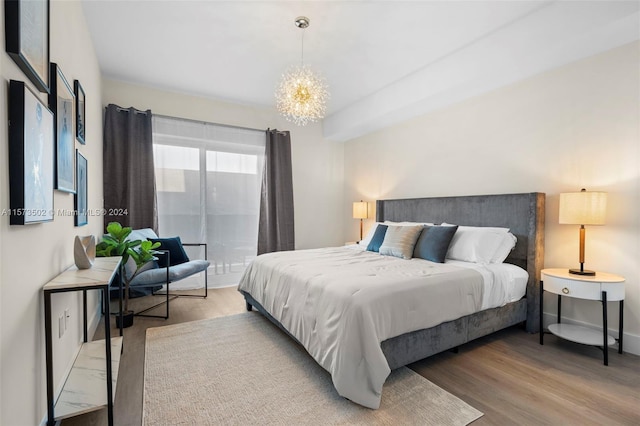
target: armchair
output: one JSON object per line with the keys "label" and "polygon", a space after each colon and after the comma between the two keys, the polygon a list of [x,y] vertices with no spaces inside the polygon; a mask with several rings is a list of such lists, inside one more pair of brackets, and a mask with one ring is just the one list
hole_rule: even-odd
{"label": "armchair", "polygon": [[[179,297],[199,297],[206,298],[208,294],[208,285],[207,269],[211,263],[207,260],[207,243],[182,243],[178,237],[169,239],[160,239],[153,230],[146,228],[132,231],[128,238],[132,240],[145,239],[161,242],[161,247],[157,250],[160,252],[158,262],[150,265],[149,269],[138,273],[129,284],[129,289],[144,288],[152,288],[152,295],[161,295],[155,293],[153,288],[166,285],[165,300],[141,311],[134,313],[137,316],[151,317],[169,319],[169,301]],[[205,278],[204,295],[170,293],[169,288],[170,284],[205,271]],[[205,259],[189,260],[182,246],[204,246]],[[166,315],[149,315],[144,313],[163,304],[166,304]]]}

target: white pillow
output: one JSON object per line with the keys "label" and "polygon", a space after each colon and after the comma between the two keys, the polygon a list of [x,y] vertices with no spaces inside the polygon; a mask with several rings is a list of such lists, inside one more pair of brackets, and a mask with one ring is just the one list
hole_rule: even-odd
{"label": "white pillow", "polygon": [[358,244],[366,249],[369,244],[371,241],[380,222],[375,222],[365,236]]}
{"label": "white pillow", "polygon": [[385,221],[384,223],[385,225],[394,226],[422,226],[426,225],[431,226],[435,225],[433,223],[417,222],[411,222],[405,221],[401,222]]}
{"label": "white pillow", "polygon": [[[498,249],[503,243],[505,239],[505,235],[510,230],[507,228],[459,226],[452,240],[447,253],[446,258],[456,260],[485,264],[492,263]],[[451,224],[444,223],[441,225],[446,226]]]}
{"label": "white pillow", "polygon": [[491,260],[491,263],[503,263],[510,253],[514,248],[517,242],[517,238],[511,232],[507,232],[503,234],[503,238],[501,243],[498,247]]}
{"label": "white pillow", "polygon": [[413,255],[414,247],[423,228],[422,224],[417,226],[388,226],[383,242],[379,249],[379,253],[382,255],[388,255],[406,259],[411,259]]}

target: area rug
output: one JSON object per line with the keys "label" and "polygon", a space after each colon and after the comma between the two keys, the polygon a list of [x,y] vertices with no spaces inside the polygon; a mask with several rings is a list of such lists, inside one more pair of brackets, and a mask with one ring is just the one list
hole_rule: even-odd
{"label": "area rug", "polygon": [[146,336],[143,409],[143,425],[244,425],[248,424],[281,425],[325,424],[330,425],[372,424],[389,425],[467,425],[484,414],[407,368],[395,369],[384,384],[381,406],[378,410],[367,409],[340,397],[333,386],[330,375],[313,360],[304,349],[259,313],[248,312],[242,314],[148,329]]}

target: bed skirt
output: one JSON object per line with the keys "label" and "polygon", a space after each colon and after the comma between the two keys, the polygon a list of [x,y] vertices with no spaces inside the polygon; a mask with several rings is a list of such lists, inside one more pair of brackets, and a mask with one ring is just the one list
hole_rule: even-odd
{"label": "bed skirt", "polygon": [[[389,366],[393,370],[433,355],[459,346],[473,340],[490,334],[496,331],[521,323],[525,323],[527,319],[527,302],[525,297],[519,301],[513,302],[501,307],[481,311],[452,321],[446,322],[432,328],[419,330],[408,333],[383,341],[381,347]],[[263,315],[275,324],[296,342],[301,343],[274,318],[248,293],[241,291],[247,303],[247,308],[254,307]]]}

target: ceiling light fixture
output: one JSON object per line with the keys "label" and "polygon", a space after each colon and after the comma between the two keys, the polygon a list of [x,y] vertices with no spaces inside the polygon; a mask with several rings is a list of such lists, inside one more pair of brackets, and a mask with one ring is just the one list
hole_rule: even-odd
{"label": "ceiling light fixture", "polygon": [[319,74],[312,71],[309,67],[304,65],[304,31],[309,25],[310,21],[308,17],[301,16],[295,19],[295,25],[303,30],[302,41],[301,64],[288,70],[283,76],[275,94],[277,109],[287,120],[301,126],[324,118],[326,111],[326,103],[329,97],[327,84]]}

